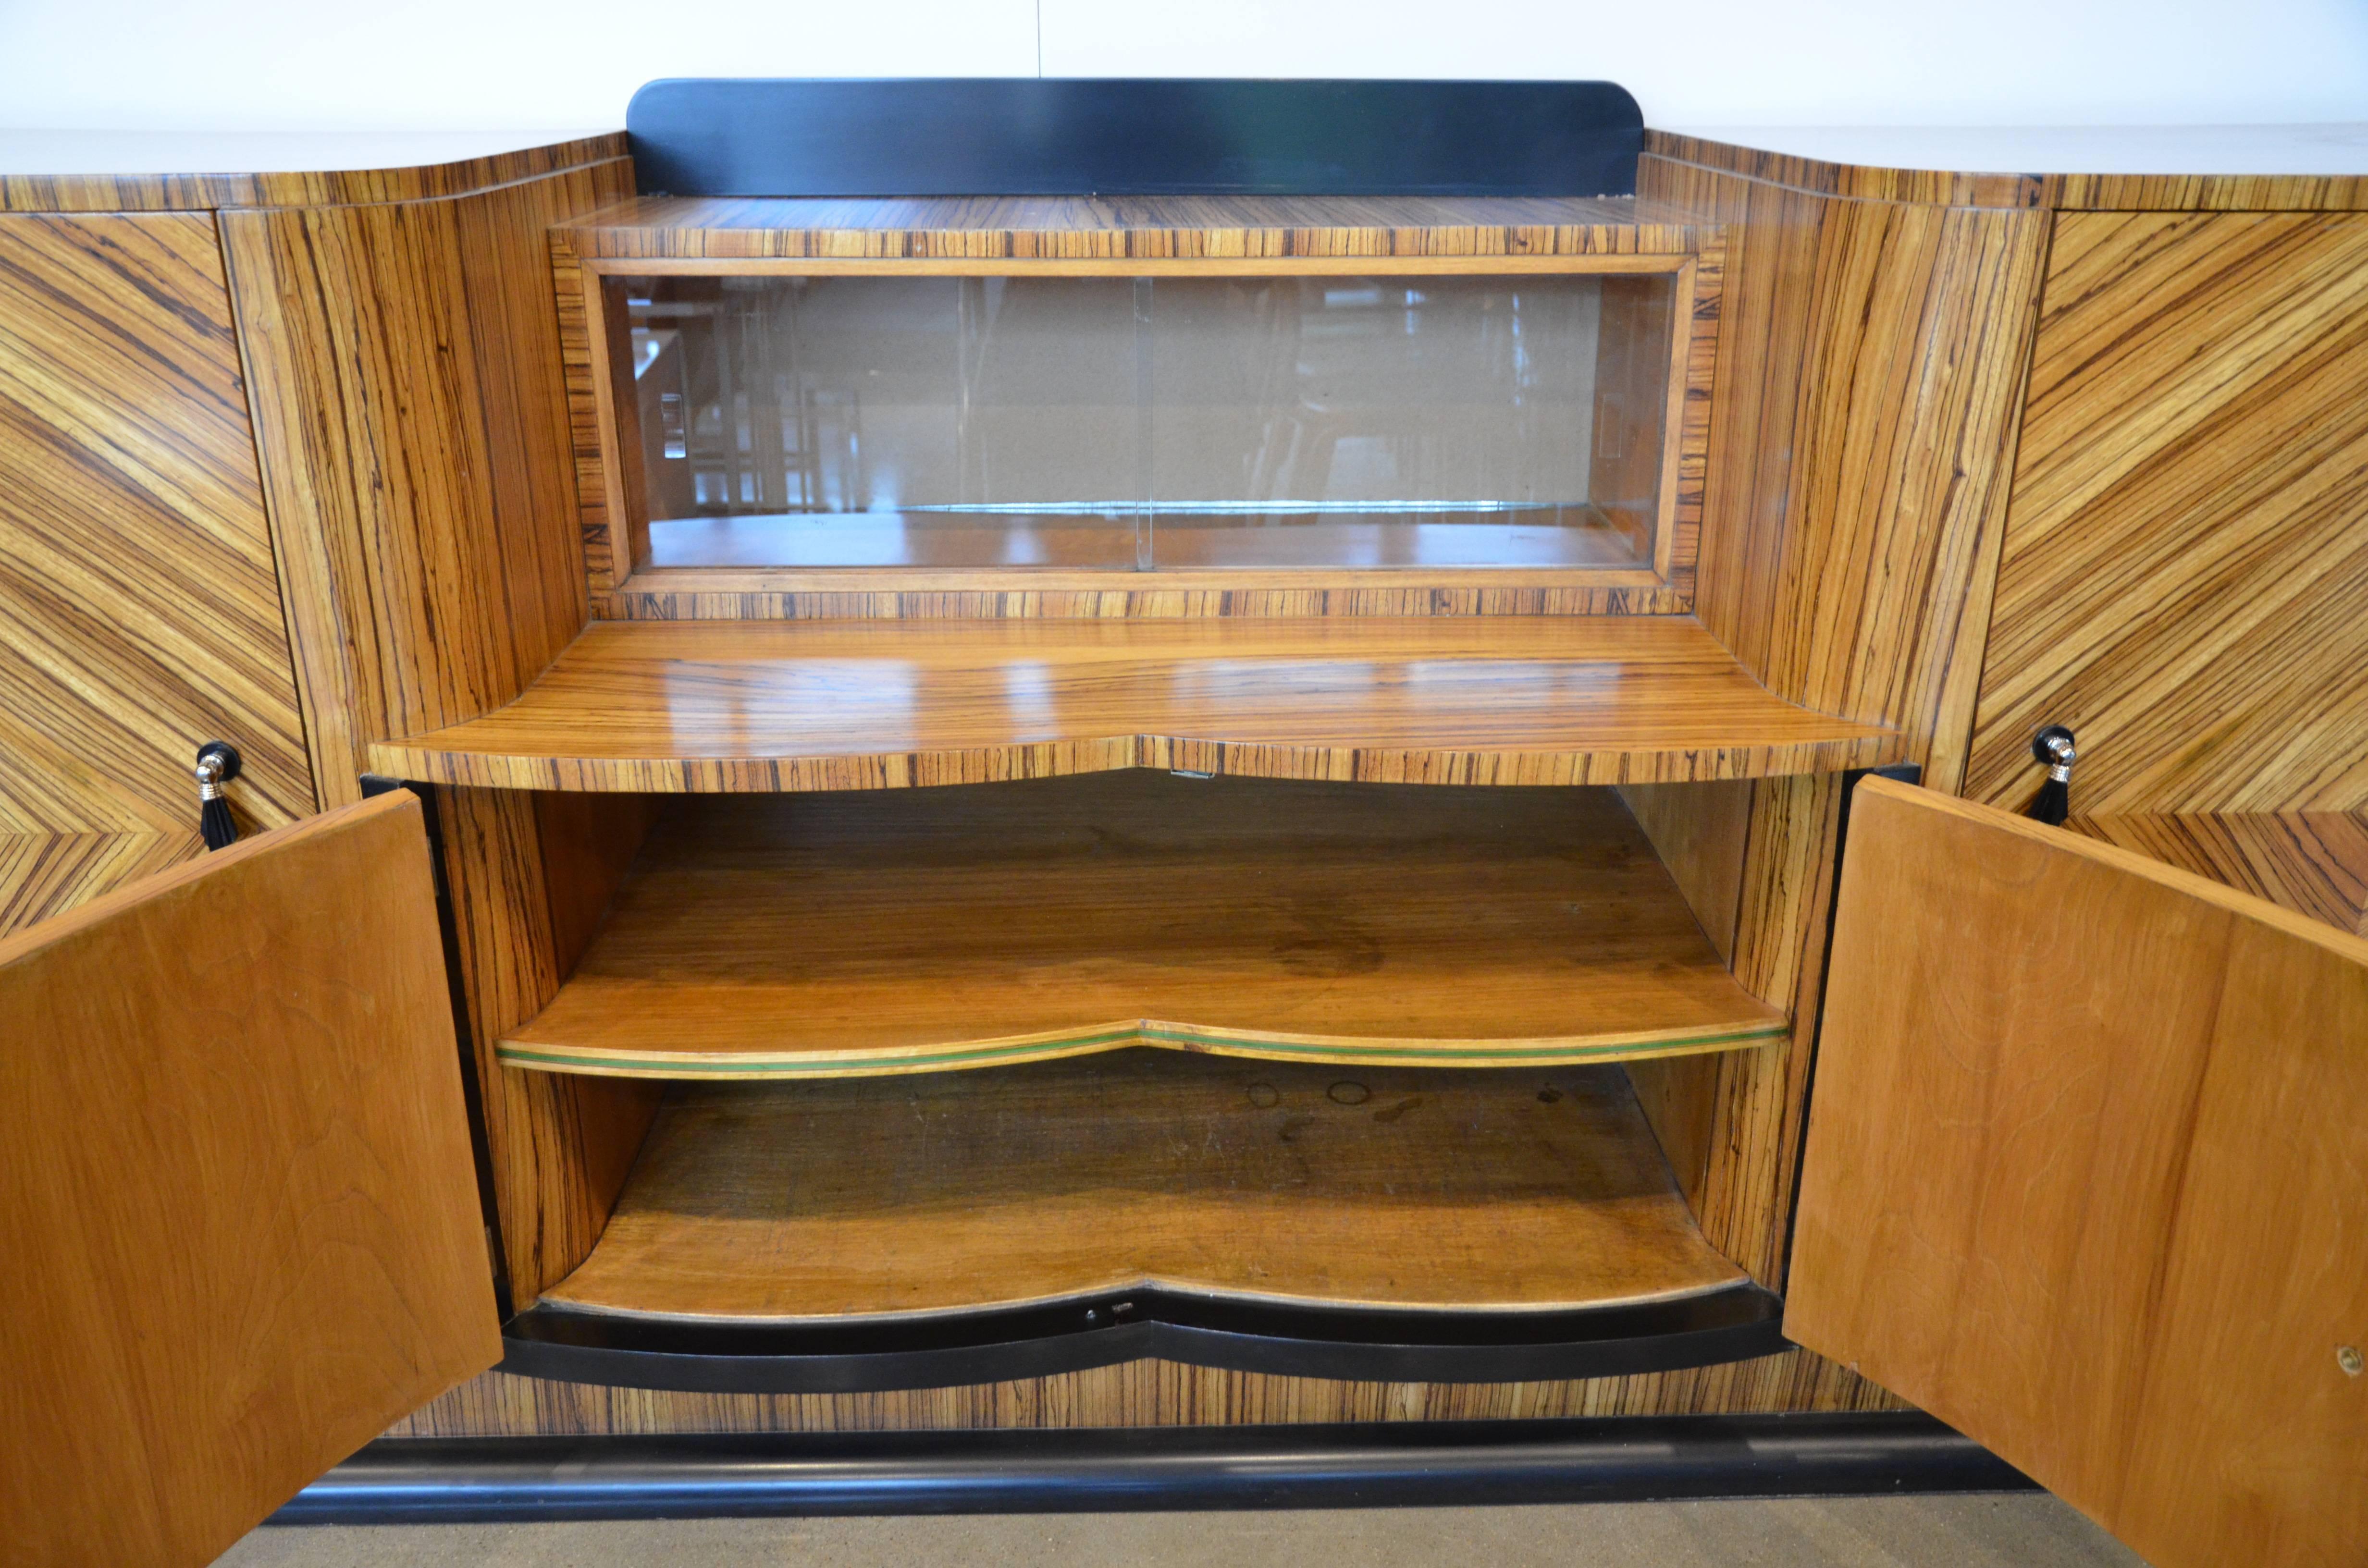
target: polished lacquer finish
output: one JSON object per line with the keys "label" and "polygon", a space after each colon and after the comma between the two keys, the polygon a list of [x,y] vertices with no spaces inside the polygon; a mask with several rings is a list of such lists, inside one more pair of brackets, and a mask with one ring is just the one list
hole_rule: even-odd
{"label": "polished lacquer finish", "polygon": [[2081,213],[2058,215],[1966,790],[1973,798],[2014,808],[2038,788],[2028,737],[2045,722],[2073,727],[2082,754],[2072,785],[2077,825],[2356,931],[2368,920],[2368,213]]}
{"label": "polished lacquer finish", "polygon": [[230,800],[245,830],[281,825],[314,811],[314,796],[219,243],[204,214],[0,216],[0,931],[32,922],[198,851],[197,808],[189,770],[201,743],[229,740],[245,764]]}
{"label": "polished lacquer finish", "polygon": [[1609,790],[1417,789],[1188,778],[1130,773],[963,789],[687,801],[656,831],[575,974],[538,1017],[501,1038],[501,1059],[518,1067],[680,1077],[827,1076],[988,1066],[1144,1044],[1245,1056],[1374,1063],[1514,1065],[1754,1047],[1782,1039],[1786,1018],[1736,984],[1624,808]]}
{"label": "polished lacquer finish", "polygon": [[985,1308],[1152,1283],[1240,1298],[1401,1308],[1554,1308],[1667,1298],[1736,1283],[1742,1272],[1704,1243],[1617,1070],[1565,1068],[1509,1074],[1235,1062],[1135,1052],[1001,1072],[728,1090],[709,1085],[677,1091],[660,1118],[608,1230],[588,1261],[544,1299],[579,1307],[697,1318],[824,1320]]}
{"label": "polished lacquer finish", "polygon": [[1155,767],[1266,777],[1394,782],[1550,784],[1732,778],[1876,765],[1899,756],[1899,736],[1881,727],[1830,719],[1771,697],[1691,621],[1677,618],[1496,620],[594,624],[518,700],[474,721],[369,749],[375,772],[442,783],[544,790],[756,791],[888,788]]}

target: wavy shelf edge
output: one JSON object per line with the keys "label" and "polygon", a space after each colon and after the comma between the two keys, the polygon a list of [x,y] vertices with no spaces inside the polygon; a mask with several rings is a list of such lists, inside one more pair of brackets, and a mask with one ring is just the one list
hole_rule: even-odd
{"label": "wavy shelf edge", "polygon": [[368,746],[370,767],[387,776],[450,786],[573,791],[794,792],[996,782],[1148,767],[1258,778],[1456,785],[1593,785],[1720,780],[1878,767],[1907,755],[1902,733],[1804,710],[1767,691],[1691,617],[1588,617],[916,622],[596,622],[516,701],[473,721]]}
{"label": "wavy shelf edge", "polygon": [[429,749],[421,742],[372,743],[371,767],[386,777],[454,787],[582,792],[746,793],[909,788],[1012,781],[1143,768],[1187,771],[1241,778],[1393,784],[1568,786],[1731,780],[1882,767],[1906,757],[1906,737],[1887,731],[1865,737],[1786,745],[1544,753],[1282,746],[1142,735],[979,751],[779,758],[758,756],[690,759],[561,758]]}
{"label": "wavy shelf edge", "polygon": [[1124,1020],[1073,1029],[945,1045],[920,1045],[841,1052],[657,1052],[587,1048],[512,1035],[497,1043],[497,1058],[512,1067],[561,1073],[667,1079],[703,1078],[762,1079],[875,1076],[1009,1065],[1144,1047],[1238,1058],[1366,1066],[1543,1066],[1618,1062],[1757,1048],[1786,1040],[1791,1028],[1782,1011],[1770,1007],[1765,1017],[1727,1026],[1625,1032],[1558,1039],[1458,1041],[1362,1039],[1233,1030],[1162,1020]]}

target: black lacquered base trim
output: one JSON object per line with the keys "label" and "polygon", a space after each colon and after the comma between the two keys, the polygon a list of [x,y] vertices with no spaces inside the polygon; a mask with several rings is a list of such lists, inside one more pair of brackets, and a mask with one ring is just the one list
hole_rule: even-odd
{"label": "black lacquered base trim", "polygon": [[554,1380],[676,1391],[722,1392],[848,1392],[948,1386],[1053,1375],[1149,1358],[1242,1371],[1359,1381],[1519,1381],[1625,1375],[1733,1361],[1781,1351],[1781,1298],[1748,1283],[1671,1301],[1559,1312],[1413,1312],[1253,1302],[1146,1288],[1044,1306],[830,1326],[720,1325],[538,1306],[507,1324],[504,1371]]}
{"label": "black lacquered base trim", "polygon": [[275,1524],[411,1523],[793,1515],[874,1515],[1480,1505],[2025,1490],[2032,1483],[1977,1445],[1922,1414],[1900,1413],[1130,1429],[376,1442],[305,1490],[272,1518]]}

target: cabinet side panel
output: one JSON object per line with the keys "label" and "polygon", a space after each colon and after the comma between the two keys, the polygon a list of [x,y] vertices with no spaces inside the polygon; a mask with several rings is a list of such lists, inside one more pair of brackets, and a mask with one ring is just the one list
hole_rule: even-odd
{"label": "cabinet side panel", "polygon": [[[1709,784],[1621,786],[1620,793],[1669,871],[1722,960],[1732,965],[1754,789],[1748,780]],[[1690,1205],[1699,1211],[1713,1136],[1717,1074],[1714,1064],[1666,1059],[1630,1063],[1627,1073]]]}
{"label": "cabinet side panel", "polygon": [[220,738],[239,746],[245,767],[230,800],[245,828],[271,828],[310,812],[315,804],[218,244],[206,215],[0,216],[0,931],[40,918],[197,851],[196,804],[188,770],[199,744]]}
{"label": "cabinet side panel", "polygon": [[416,801],[406,795],[326,814],[183,865],[0,944],[0,1506],[11,1562],[148,1565],[206,1562],[387,1421],[494,1364],[500,1346],[473,1184],[429,869]]}
{"label": "cabinet side panel", "polygon": [[1936,733],[1963,731],[1964,719],[1943,714],[1944,697],[1970,704],[1971,681],[1948,678],[1967,659],[1976,667],[2002,524],[2047,232],[2044,213],[1837,199],[1649,154],[1639,165],[1639,205],[1645,214],[1726,224],[1725,278],[1695,607],[1706,625],[1778,694],[1821,710],[1905,728],[1917,740],[1919,763]]}
{"label": "cabinet side panel", "polygon": [[521,1071],[497,1062],[494,1044],[548,1004],[587,940],[649,821],[644,800],[632,796],[583,796],[556,810],[538,810],[538,796],[523,791],[460,790],[438,793],[447,869],[471,1009],[471,1027],[511,1296],[521,1306],[575,1268],[598,1240],[659,1101],[663,1083]]}
{"label": "cabinet side panel", "polygon": [[631,164],[620,158],[454,199],[381,205],[225,211],[220,219],[252,388],[256,436],[288,598],[314,760],[326,802],[354,798],[364,743],[473,717],[514,697],[581,628],[587,614],[564,388],[545,234],[550,224],[631,191]]}

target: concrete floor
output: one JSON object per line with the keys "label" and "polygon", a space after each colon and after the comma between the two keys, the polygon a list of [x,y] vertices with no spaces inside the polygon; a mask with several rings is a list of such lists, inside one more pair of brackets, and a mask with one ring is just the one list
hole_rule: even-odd
{"label": "concrete floor", "polygon": [[2044,1494],[1467,1508],[653,1521],[539,1525],[268,1528],[256,1531],[220,1560],[221,1568],[734,1568],[772,1562],[825,1568],[902,1568],[934,1563],[1168,1564],[1234,1568],[1388,1568],[1418,1564],[1564,1564],[1600,1568],[2144,1568],[2138,1560],[2071,1509]]}

